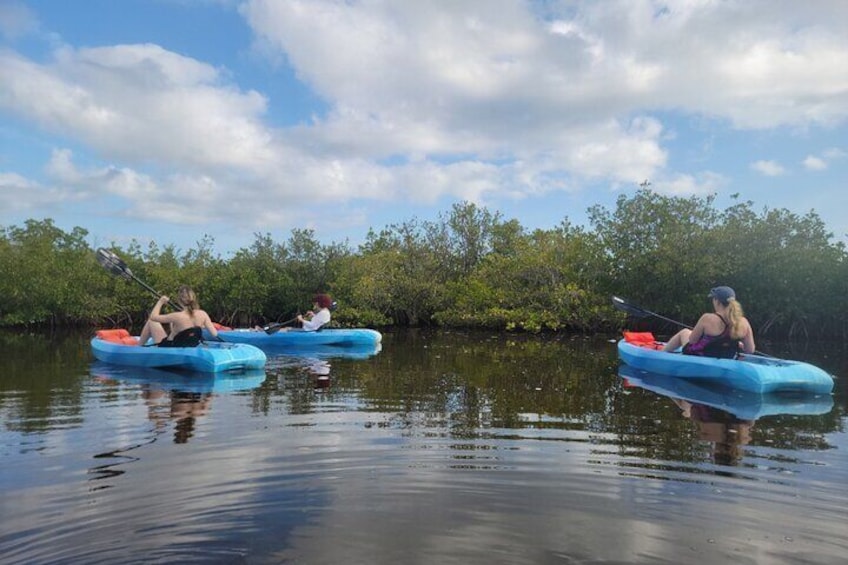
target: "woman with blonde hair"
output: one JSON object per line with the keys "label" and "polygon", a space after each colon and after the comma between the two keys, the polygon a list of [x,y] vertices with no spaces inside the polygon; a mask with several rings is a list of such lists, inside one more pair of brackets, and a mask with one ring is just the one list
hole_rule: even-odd
{"label": "woman with blonde hair", "polygon": [[[176,312],[165,314],[161,314],[161,308],[170,301],[169,296],[160,296],[141,332],[139,343],[145,346],[151,337],[154,344],[163,347],[193,347],[199,345],[202,338],[202,330],[206,328],[212,337],[217,337],[217,329],[206,312],[200,309],[196,295],[190,287],[184,285],[179,288],[178,295],[178,303],[183,309]],[[169,333],[164,329],[163,324],[170,324],[170,329]]]}
{"label": "woman with blonde hair", "polygon": [[711,299],[715,312],[703,314],[693,329],[682,329],[668,341],[664,347],[664,351],[676,351],[682,348],[682,354],[724,358],[734,358],[740,349],[746,353],[754,353],[755,345],[752,328],[745,317],[741,304],[737,301],[734,290],[727,286],[719,286],[712,289],[708,295]]}

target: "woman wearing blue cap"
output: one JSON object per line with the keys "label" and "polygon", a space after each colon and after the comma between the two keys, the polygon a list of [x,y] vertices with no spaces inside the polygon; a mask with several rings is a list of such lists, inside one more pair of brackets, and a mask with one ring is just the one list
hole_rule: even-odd
{"label": "woman wearing blue cap", "polygon": [[734,290],[727,286],[719,286],[712,289],[708,295],[711,299],[715,312],[703,314],[693,329],[683,329],[671,338],[664,347],[664,351],[675,351],[682,347],[682,354],[724,358],[734,358],[740,349],[746,353],[754,353],[755,345],[752,328],[744,315],[741,305],[736,299]]}

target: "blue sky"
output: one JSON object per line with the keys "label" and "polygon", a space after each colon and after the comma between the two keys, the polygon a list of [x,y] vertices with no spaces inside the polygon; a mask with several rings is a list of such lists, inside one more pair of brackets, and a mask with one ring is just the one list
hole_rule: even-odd
{"label": "blue sky", "polygon": [[763,207],[817,212],[841,242],[848,233],[848,1],[782,2],[764,0],[582,1],[433,0],[428,2],[363,0],[87,0],[80,2],[2,0],[0,8],[0,224],[20,225],[27,219],[52,218],[61,228],[85,227],[94,246],[136,240],[187,249],[209,234],[222,255],[250,245],[256,232],[286,240],[293,228],[312,228],[320,241],[360,243],[369,230],[412,219],[435,219],[455,202],[472,201],[530,228],[553,228],[564,220],[583,224],[589,205],[613,206],[618,195],[633,193],[645,178],[656,192],[680,196],[716,194],[719,207],[729,206],[733,194]]}

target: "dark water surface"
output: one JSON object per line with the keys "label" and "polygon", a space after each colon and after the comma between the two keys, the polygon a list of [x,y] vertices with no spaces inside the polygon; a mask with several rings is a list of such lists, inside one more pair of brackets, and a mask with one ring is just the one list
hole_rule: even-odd
{"label": "dark water surface", "polygon": [[603,338],[546,338],[448,332],[387,333],[382,351],[372,356],[270,355],[266,371],[235,377],[188,377],[160,371],[119,370],[92,362],[86,334],[58,336],[0,334],[4,355],[0,377],[0,563],[662,563],[845,563],[848,558],[848,442],[846,408],[848,361],[842,348],[819,346],[815,351],[772,347],[770,353],[814,362],[839,376],[834,396],[777,398],[712,391],[701,402],[674,401],[662,381],[649,391],[621,378],[614,344]]}

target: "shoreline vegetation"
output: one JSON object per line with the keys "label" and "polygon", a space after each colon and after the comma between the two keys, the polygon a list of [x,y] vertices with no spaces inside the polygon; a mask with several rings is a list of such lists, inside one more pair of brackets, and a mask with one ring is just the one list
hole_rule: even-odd
{"label": "shoreline vegetation", "polygon": [[[707,307],[706,292],[722,283],[735,288],[757,335],[777,338],[845,340],[848,305],[848,265],[844,243],[836,241],[814,210],[802,216],[783,209],[755,208],[753,201],[738,202],[720,211],[713,196],[684,198],[659,195],[646,189],[619,197],[613,210],[596,205],[588,209],[588,227],[573,226],[566,217],[557,228],[530,230],[496,212],[466,202],[455,205],[435,221],[410,220],[368,232],[365,243],[354,249],[346,243],[321,244],[310,230],[295,229],[284,243],[258,232],[252,244],[224,258],[214,251],[214,237],[206,235],[189,250],[133,243],[125,248],[109,246],[127,263],[137,277],[164,294],[174,295],[180,283],[196,288],[203,308],[219,323],[240,327],[287,320],[308,308],[306,302],[316,292],[329,292],[339,304],[333,324],[352,327],[444,327],[528,332],[613,333],[624,326],[626,317],[612,306],[610,295],[620,295],[673,319],[694,322]],[[98,265],[84,227],[64,232],[50,219],[28,220],[21,226],[0,226],[0,327],[140,327],[156,298],[139,286],[112,276]],[[641,329],[669,330],[660,319],[640,320]]]}

